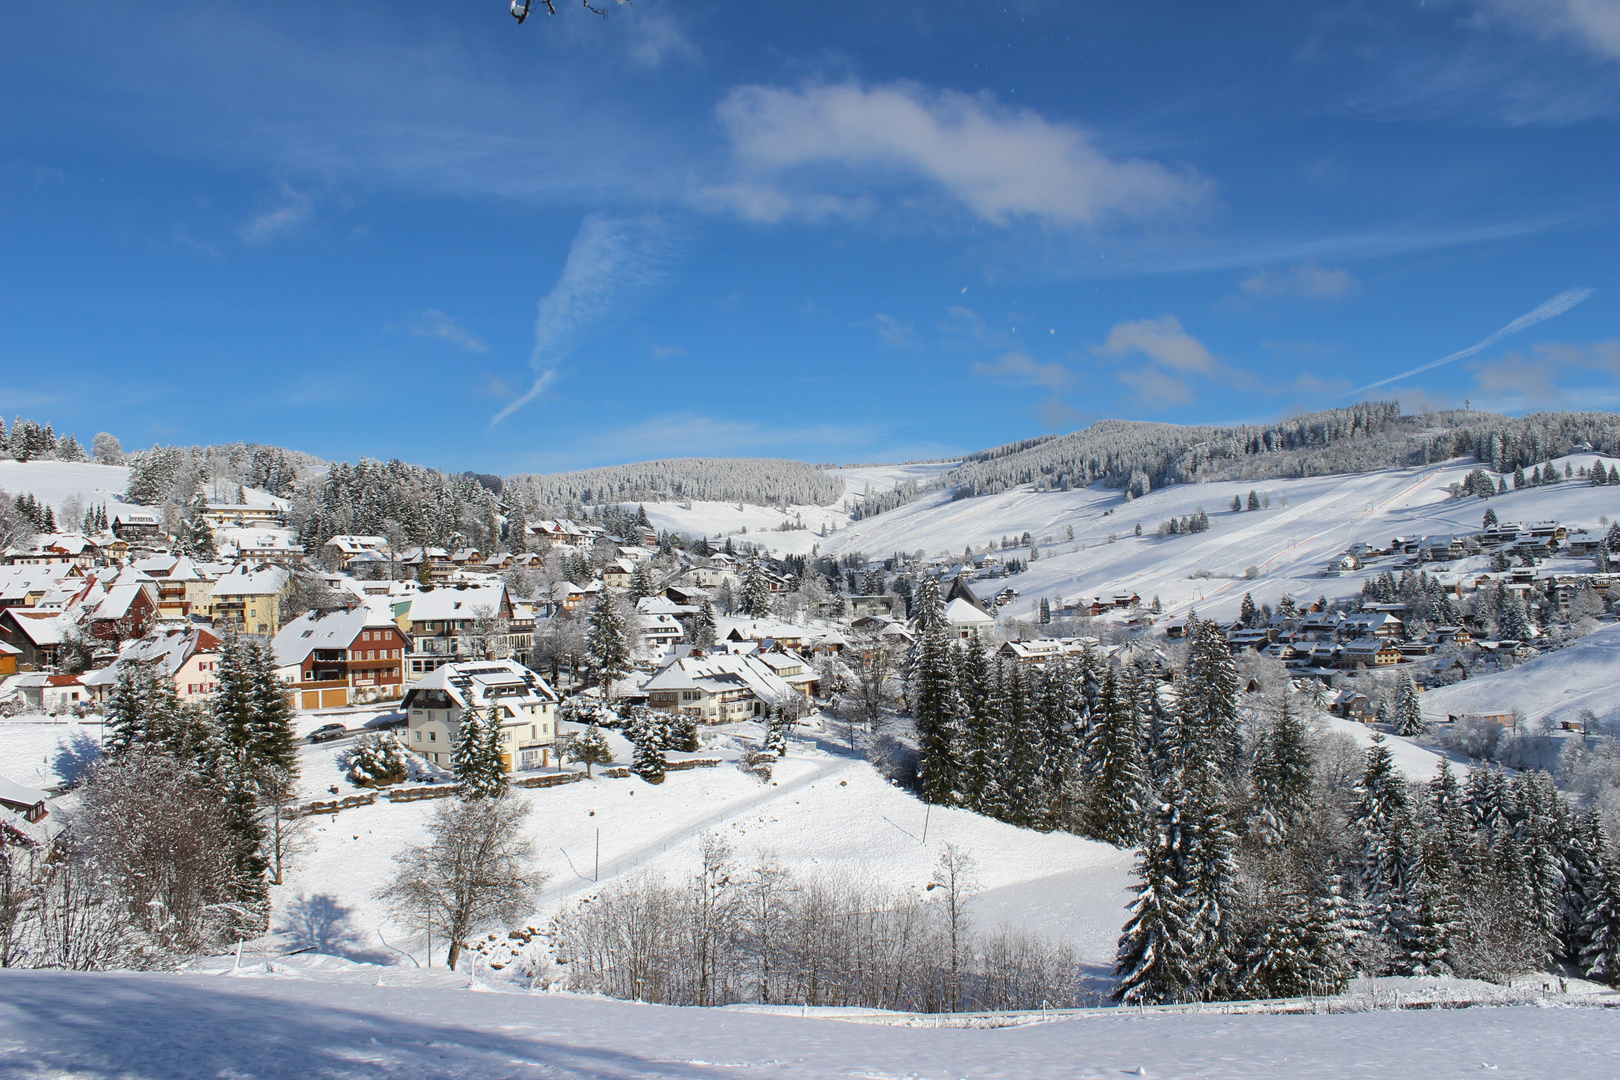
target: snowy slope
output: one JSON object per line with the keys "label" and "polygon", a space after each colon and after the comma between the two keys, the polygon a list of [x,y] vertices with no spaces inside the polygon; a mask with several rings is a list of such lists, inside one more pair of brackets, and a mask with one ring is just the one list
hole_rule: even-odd
{"label": "snowy slope", "polygon": [[[1554,519],[1596,530],[1601,518],[1620,519],[1620,488],[1591,486],[1578,481],[1509,493],[1488,500],[1449,500],[1447,486],[1462,479],[1476,463],[1461,459],[1447,464],[1364,474],[1255,482],[1243,481],[1171,486],[1129,502],[1120,491],[1098,487],[1038,493],[1028,488],[954,502],[942,493],[850,525],[820,542],[823,553],[861,551],[877,558],[901,550],[960,558],[964,549],[1029,532],[1041,543],[1040,558],[1024,574],[997,582],[1023,594],[1007,613],[1027,615],[1042,597],[1087,598],[1123,591],[1161,597],[1168,613],[1183,613],[1194,606],[1203,615],[1234,615],[1244,592],[1252,589],[1257,601],[1275,602],[1285,591],[1301,598],[1356,594],[1367,575],[1387,568],[1388,560],[1346,577],[1319,577],[1327,561],[1356,541],[1387,541],[1398,535],[1478,531],[1487,505],[1505,522]],[[1209,532],[1160,538],[1153,535],[1161,521],[1191,515],[1201,507],[1211,516]],[[1233,496],[1245,497],[1253,489],[1269,500],[1269,509],[1232,513],[1228,508]],[[1259,576],[1251,582],[1241,577],[1252,565]],[[1587,455],[1567,459],[1584,466],[1594,458]],[[1027,558],[1027,550],[1013,549],[1006,555]],[[1589,568],[1589,558],[1568,563]],[[1143,536],[1132,535],[1139,522]]]}
{"label": "snowy slope", "polygon": [[[1096,964],[1110,961],[1123,920],[1131,852],[1071,835],[1024,830],[958,809],[927,806],[885,780],[867,763],[805,741],[776,766],[773,785],[764,785],[731,765],[669,773],[661,786],[634,779],[602,779],[515,793],[534,808],[528,827],[538,849],[537,865],[550,879],[536,927],[554,910],[594,892],[598,864],[601,882],[643,869],[675,880],[687,877],[698,863],[699,836],[709,832],[726,839],[745,868],[767,854],[799,876],[831,873],[905,889],[925,887],[942,843],[953,843],[976,858],[978,887],[986,894],[974,914],[987,931],[1003,923],[1070,942],[1084,959]],[[397,945],[386,913],[371,895],[391,874],[393,854],[424,836],[423,823],[434,803],[381,803],[308,820],[313,848],[276,894],[278,926],[302,897],[329,896],[349,915],[357,955],[378,952],[378,929]],[[339,782],[334,760],[341,750],[325,745],[304,751],[303,769],[308,797],[330,797],[324,785]],[[1046,896],[1055,874],[1064,876],[1062,909],[1019,899],[1028,883],[1040,883],[1029,896]],[[718,751],[734,759],[735,748]]]}
{"label": "snowy slope", "polygon": [[1555,727],[1563,720],[1574,720],[1581,709],[1591,709],[1611,730],[1620,720],[1620,627],[1609,627],[1595,632],[1566,647],[1558,649],[1511,669],[1473,678],[1427,692],[1421,698],[1425,716],[1432,721],[1444,721],[1448,715],[1497,714],[1521,710],[1533,726],[1542,720]]}
{"label": "snowy slope", "polygon": [[[26,463],[0,459],[0,488],[13,496],[26,492],[32,492],[38,500],[59,508],[64,500],[77,495],[87,504],[120,502],[127,485],[129,470],[127,466],[110,466],[87,462],[32,461]],[[245,488],[246,506],[267,507],[276,504],[271,495],[258,489]],[[231,484],[228,495],[221,493],[227,501],[235,501],[235,487]]]}
{"label": "snowy slope", "polygon": [[[643,504],[655,528],[693,537],[742,536],[746,528],[746,538],[782,554],[808,554],[814,544],[823,543],[822,529],[846,529],[852,521],[844,508],[845,501],[857,502],[868,488],[875,492],[891,490],[906,479],[926,483],[959,463],[953,461],[910,465],[882,465],[831,471],[845,482],[844,494],[827,506],[766,507],[743,503],[696,502]],[[785,521],[803,522],[805,530],[773,531]]]}
{"label": "snowy slope", "polygon": [[730,1009],[674,1008],[563,995],[477,992],[464,976],[360,967],[344,969],[295,957],[269,965],[249,963],[239,975],[0,971],[0,1072],[16,1078],[212,1080],[219,1077],[454,1080],[518,1077],[539,1080],[791,1080],[814,1078],[950,1080],[961,1078],[1243,1077],[1247,1080],[1414,1077],[1436,1080],[1479,1075],[1594,1080],[1612,1076],[1620,1045],[1620,1023],[1604,1008],[1517,1007],[1282,1016],[1109,1012],[996,1028],[908,1026]]}

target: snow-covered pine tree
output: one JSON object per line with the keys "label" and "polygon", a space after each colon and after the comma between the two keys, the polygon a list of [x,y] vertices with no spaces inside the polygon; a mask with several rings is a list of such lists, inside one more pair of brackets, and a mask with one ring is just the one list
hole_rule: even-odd
{"label": "snow-covered pine tree", "polygon": [[692,625],[692,645],[701,648],[708,648],[714,644],[717,632],[715,612],[712,602],[705,596]]}
{"label": "snow-covered pine tree", "polygon": [[1423,734],[1427,729],[1423,714],[1418,690],[1412,676],[1405,671],[1398,676],[1393,718],[1395,734],[1405,737],[1415,737]]}
{"label": "snow-covered pine tree", "polygon": [[1269,816],[1279,830],[1284,829],[1304,812],[1313,781],[1313,762],[1305,737],[1305,728],[1298,715],[1291,709],[1285,692],[1281,697],[1278,716],[1258,741],[1251,770],[1255,802],[1259,813]]}
{"label": "snow-covered pine tree", "polygon": [[763,569],[757,560],[752,560],[745,566],[742,576],[742,588],[738,606],[739,614],[749,618],[764,618],[770,615],[770,591]]}
{"label": "snow-covered pine tree", "polygon": [[771,706],[764,719],[765,729],[762,749],[766,752],[775,754],[779,760],[787,755],[787,738],[789,726],[789,720],[779,706]]}
{"label": "snow-covered pine tree", "polygon": [[942,622],[937,622],[924,633],[913,672],[911,697],[918,738],[919,782],[923,800],[933,803],[951,803],[958,781],[958,753],[959,729],[965,712],[957,683],[957,668],[950,638]]}
{"label": "snow-covered pine tree", "polygon": [[592,767],[597,764],[611,764],[612,754],[605,737],[598,726],[592,723],[584,734],[574,741],[570,753],[572,760],[585,765],[588,778],[592,773]]}
{"label": "snow-covered pine tree", "polygon": [[920,634],[925,634],[943,623],[944,606],[939,590],[937,581],[931,577],[925,577],[917,590],[911,608],[911,614],[915,628]]}
{"label": "snow-covered pine tree", "polygon": [[148,742],[147,721],[154,689],[151,665],[127,661],[118,665],[114,687],[109,696],[104,714],[104,722],[109,730],[102,744],[109,755],[120,755]]}
{"label": "snow-covered pine tree", "polygon": [[1233,914],[1237,906],[1236,839],[1232,830],[1226,796],[1220,776],[1208,767],[1187,768],[1181,776],[1182,820],[1185,826],[1185,887],[1183,895],[1188,907],[1188,929],[1198,947],[1190,954],[1195,962],[1197,995],[1204,1001],[1220,997],[1229,987],[1234,968]]}
{"label": "snow-covered pine tree", "polygon": [[1185,828],[1182,821],[1178,790],[1172,784],[1155,805],[1149,831],[1134,868],[1136,898],[1130,906],[1130,917],[1119,940],[1114,972],[1117,982],[1112,998],[1126,1005],[1160,1004],[1194,999],[1202,944],[1192,925],[1192,912],[1186,897]]}
{"label": "snow-covered pine tree", "polygon": [[1527,643],[1534,639],[1535,634],[1519,594],[1515,591],[1507,594],[1499,616],[1500,631],[1504,639]]}
{"label": "snow-covered pine tree", "polygon": [[1357,848],[1357,866],[1362,894],[1368,903],[1373,926],[1393,947],[1398,946],[1410,898],[1413,827],[1404,778],[1396,771],[1382,733],[1375,732],[1367,752],[1363,776],[1358,788],[1360,794],[1348,824]]}
{"label": "snow-covered pine tree", "polygon": [[292,726],[293,711],[287,689],[278,678],[273,653],[269,645],[251,641],[245,646],[244,660],[248,667],[251,684],[251,753],[262,782],[274,776],[284,783],[295,780],[298,774],[298,753]]}
{"label": "snow-covered pine tree", "polygon": [[461,714],[452,746],[451,755],[452,771],[464,796],[481,795],[485,772],[484,757],[487,745],[484,716],[476,706],[469,705]]}
{"label": "snow-covered pine tree", "polygon": [[630,649],[624,621],[613,598],[604,591],[593,611],[586,642],[586,661],[592,676],[601,688],[603,702],[611,702],[613,684],[629,671],[631,663]]}
{"label": "snow-covered pine tree", "polygon": [[1237,707],[1237,675],[1235,663],[1219,626],[1213,620],[1199,622],[1191,643],[1186,668],[1177,685],[1178,714],[1181,726],[1186,729],[1176,742],[1189,756],[1184,760],[1205,767],[1211,762],[1217,762],[1228,775],[1235,775],[1242,752],[1242,740]]}
{"label": "snow-covered pine tree", "polygon": [[662,725],[659,716],[651,710],[647,710],[637,721],[628,733],[635,746],[630,770],[649,784],[660,784],[664,781],[666,764],[664,753]]}
{"label": "snow-covered pine tree", "polygon": [[1451,959],[1454,938],[1460,926],[1461,910],[1456,893],[1456,868],[1444,835],[1435,830],[1418,845],[1412,876],[1413,881],[1411,905],[1401,944],[1405,957],[1404,972],[1414,975],[1443,975],[1452,973]]}
{"label": "snow-covered pine tree", "polygon": [[506,733],[503,728],[501,706],[492,703],[488,708],[482,727],[482,745],[480,749],[478,773],[478,795],[490,798],[500,798],[509,790],[508,759],[516,757],[515,746],[509,752],[506,743]]}
{"label": "snow-covered pine tree", "polygon": [[1568,939],[1574,945],[1577,963],[1587,977],[1620,986],[1620,865],[1613,859],[1599,808],[1594,805],[1582,813],[1576,828],[1575,846],[1580,849],[1579,894],[1568,914],[1573,927]]}
{"label": "snow-covered pine tree", "polygon": [[1111,669],[1104,676],[1098,719],[1091,726],[1084,753],[1089,776],[1082,816],[1082,829],[1089,836],[1119,846],[1132,846],[1142,838],[1149,790],[1142,747],[1141,727],[1130,687],[1122,687]]}
{"label": "snow-covered pine tree", "polygon": [[1240,620],[1245,628],[1253,628],[1257,621],[1257,607],[1249,591],[1244,593],[1240,606]]}

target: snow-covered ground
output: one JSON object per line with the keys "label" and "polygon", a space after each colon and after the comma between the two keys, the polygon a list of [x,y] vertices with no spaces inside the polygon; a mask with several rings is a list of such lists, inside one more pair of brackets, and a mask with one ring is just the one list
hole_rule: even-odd
{"label": "snow-covered ground", "polygon": [[1603,628],[1567,646],[1552,651],[1516,667],[1472,678],[1421,695],[1424,714],[1431,721],[1445,721],[1448,715],[1499,714],[1522,711],[1532,730],[1543,725],[1555,728],[1563,721],[1574,721],[1581,710],[1589,708],[1610,731],[1620,725],[1620,626]]}
{"label": "snow-covered ground", "polygon": [[[77,496],[87,505],[120,502],[127,485],[129,470],[127,466],[110,466],[87,462],[31,461],[27,463],[0,459],[0,488],[12,496],[29,491],[39,500],[59,509],[65,500]],[[246,506],[269,507],[275,503],[269,494],[258,489],[245,488]],[[221,501],[234,502],[236,493],[234,485],[222,485]],[[205,493],[212,499],[214,494],[211,488]],[[68,522],[61,522],[63,528],[72,527]]]}
{"label": "snow-covered ground", "polygon": [[[515,793],[533,808],[528,827],[538,849],[537,867],[550,878],[533,924],[538,927],[561,905],[575,902],[622,874],[644,870],[682,881],[697,867],[700,836],[711,833],[726,840],[745,869],[766,856],[800,876],[832,874],[906,890],[925,890],[942,843],[953,843],[974,857],[980,897],[973,907],[974,919],[985,931],[1006,925],[1070,943],[1090,964],[1110,963],[1124,918],[1131,853],[1068,834],[1027,831],[959,809],[929,807],[883,778],[869,763],[808,739],[796,743],[765,786],[727,761],[718,767],[670,772],[662,785],[650,785],[637,778],[593,780]],[[289,912],[317,895],[331,898],[347,915],[354,955],[370,957],[381,949],[377,930],[399,945],[386,913],[370,894],[391,874],[393,854],[423,837],[423,823],[434,802],[396,804],[380,802],[309,820],[312,849],[276,892],[277,925],[285,925]],[[331,797],[324,784],[334,782],[342,794],[354,793],[334,765],[340,743],[304,750],[305,786],[311,797]],[[737,725],[714,752],[735,759],[737,745],[758,741],[754,725]],[[627,758],[628,744],[609,732],[617,756]]]}
{"label": "snow-covered ground", "polygon": [[1298,1015],[1099,1012],[993,1028],[922,1026],[879,1022],[878,1015],[841,1020],[796,1010],[674,1008],[556,994],[490,993],[464,976],[349,965],[328,958],[300,957],[186,975],[4,971],[0,980],[0,1073],[23,1080],[282,1078],[468,1080],[513,1076],[542,1080],[767,1080],[822,1078],[949,1080],[960,1078],[1242,1077],[1246,1080],[1495,1076],[1597,1080],[1613,1076],[1620,1056],[1620,1024],[1611,1009],[1573,1006],[1575,998],[1534,1006]]}

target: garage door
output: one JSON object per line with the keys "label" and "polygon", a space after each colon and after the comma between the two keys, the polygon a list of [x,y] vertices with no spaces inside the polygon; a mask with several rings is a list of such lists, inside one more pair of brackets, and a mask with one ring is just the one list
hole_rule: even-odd
{"label": "garage door", "polygon": [[324,690],[320,692],[322,708],[333,708],[347,705],[347,688],[342,688]]}
{"label": "garage door", "polygon": [[320,708],[320,695],[319,691],[302,691],[300,696],[301,698],[300,707],[304,710],[308,711]]}

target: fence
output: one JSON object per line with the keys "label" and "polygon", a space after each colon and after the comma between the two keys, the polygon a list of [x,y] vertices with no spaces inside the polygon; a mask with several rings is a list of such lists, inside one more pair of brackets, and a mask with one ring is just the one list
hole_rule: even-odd
{"label": "fence", "polygon": [[690,758],[686,759],[666,760],[664,768],[666,772],[675,771],[680,771],[698,768],[710,768],[720,766],[722,759],[718,758]]}
{"label": "fence", "polygon": [[308,816],[327,813],[335,814],[342,810],[376,803],[377,793],[373,791],[358,795],[349,796],[335,800],[315,801],[298,808],[295,816]]}

